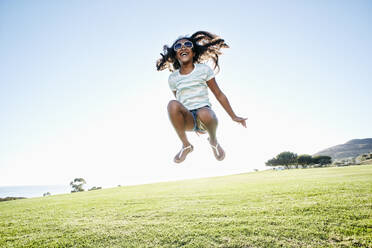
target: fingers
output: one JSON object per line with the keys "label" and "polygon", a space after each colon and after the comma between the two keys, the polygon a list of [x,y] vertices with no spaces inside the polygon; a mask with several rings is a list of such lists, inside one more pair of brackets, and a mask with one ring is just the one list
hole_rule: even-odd
{"label": "fingers", "polygon": [[243,127],[247,128],[246,127],[246,121],[244,120],[242,120],[241,125],[242,123]]}
{"label": "fingers", "polygon": [[249,118],[244,118],[238,117],[233,120],[239,123],[243,125],[242,126],[246,128],[246,120]]}
{"label": "fingers", "polygon": [[246,122],[247,118],[241,118],[240,122],[243,126],[244,127],[246,128]]}

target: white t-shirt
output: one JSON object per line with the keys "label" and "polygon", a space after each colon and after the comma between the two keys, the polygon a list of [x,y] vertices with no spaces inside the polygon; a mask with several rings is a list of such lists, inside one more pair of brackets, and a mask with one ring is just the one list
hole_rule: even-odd
{"label": "white t-shirt", "polygon": [[193,71],[186,75],[180,74],[179,70],[174,71],[169,77],[168,81],[170,89],[173,91],[176,91],[176,96],[177,100],[185,106],[189,110],[196,109],[205,106],[211,106],[211,103],[209,102],[207,81],[215,77],[213,70],[209,66],[205,64],[194,64],[194,68]]}

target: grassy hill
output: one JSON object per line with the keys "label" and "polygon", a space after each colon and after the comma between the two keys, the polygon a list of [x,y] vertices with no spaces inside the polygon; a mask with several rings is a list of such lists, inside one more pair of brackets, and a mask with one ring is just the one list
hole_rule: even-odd
{"label": "grassy hill", "polygon": [[372,247],[372,165],[361,166],[257,172],[230,176],[106,189],[94,191],[4,202],[0,202],[0,247]]}

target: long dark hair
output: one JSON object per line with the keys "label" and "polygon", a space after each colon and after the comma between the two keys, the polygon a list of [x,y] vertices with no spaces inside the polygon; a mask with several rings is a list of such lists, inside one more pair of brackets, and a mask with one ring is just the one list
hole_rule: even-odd
{"label": "long dark hair", "polygon": [[156,65],[158,72],[167,68],[171,71],[178,70],[181,66],[176,57],[176,53],[174,50],[174,46],[178,41],[183,39],[191,41],[194,44],[192,49],[195,54],[193,60],[194,63],[200,63],[212,60],[214,65],[214,69],[219,68],[218,61],[221,54],[220,49],[229,47],[225,42],[225,41],[216,35],[210,33],[205,31],[199,31],[188,37],[189,36],[179,38],[173,43],[171,47],[164,45],[163,50],[164,52],[159,55],[163,56],[157,60]]}

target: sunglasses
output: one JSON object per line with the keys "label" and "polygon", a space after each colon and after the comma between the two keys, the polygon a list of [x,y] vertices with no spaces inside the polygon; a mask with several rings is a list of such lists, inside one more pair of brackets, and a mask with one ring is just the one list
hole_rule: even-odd
{"label": "sunglasses", "polygon": [[193,43],[191,41],[187,41],[183,43],[179,42],[177,42],[174,46],[174,51],[176,51],[176,52],[182,48],[182,46],[185,46],[187,48],[193,48]]}

